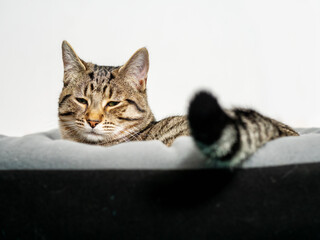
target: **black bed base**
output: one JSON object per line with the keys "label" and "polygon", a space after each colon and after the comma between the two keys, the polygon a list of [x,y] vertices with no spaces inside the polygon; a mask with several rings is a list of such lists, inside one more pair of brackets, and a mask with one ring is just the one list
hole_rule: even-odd
{"label": "black bed base", "polygon": [[168,171],[154,170],[116,170],[46,171],[42,170],[0,171],[0,210],[1,220],[0,239],[160,239],[191,239],[195,240],[208,239],[320,239],[320,164],[306,164],[277,167],[238,170],[233,172],[220,170],[172,170]]}

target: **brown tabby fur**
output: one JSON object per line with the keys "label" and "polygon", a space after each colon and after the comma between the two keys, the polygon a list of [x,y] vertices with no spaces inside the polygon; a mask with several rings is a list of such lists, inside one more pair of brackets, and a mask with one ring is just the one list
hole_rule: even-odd
{"label": "brown tabby fur", "polygon": [[[124,66],[120,67],[100,66],[90,63],[85,62],[78,57],[68,43],[65,40],[62,45],[65,70],[64,73],[64,86],[59,99],[59,116],[61,133],[63,138],[79,142],[108,146],[128,141],[140,140],[149,140],[158,139],[170,146],[176,137],[185,135],[189,135],[188,125],[185,116],[169,117],[157,123],[148,104],[146,89],[147,74],[149,66],[148,51],[144,48],[139,49]],[[89,127],[88,120],[100,122],[95,128]],[[83,98],[87,100],[88,104],[82,104],[77,101],[76,98]],[[112,101],[120,103],[115,106],[107,106],[107,103]]]}

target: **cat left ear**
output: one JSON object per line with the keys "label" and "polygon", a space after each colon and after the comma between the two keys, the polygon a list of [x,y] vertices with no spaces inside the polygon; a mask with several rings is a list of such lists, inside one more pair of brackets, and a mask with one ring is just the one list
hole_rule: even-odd
{"label": "cat left ear", "polygon": [[134,53],[132,57],[128,60],[126,64],[121,67],[119,71],[119,74],[124,75],[127,80],[132,85],[138,90],[143,92],[146,88],[148,69],[149,71],[149,57],[148,50],[145,48],[141,48]]}
{"label": "cat left ear", "polygon": [[64,71],[67,72],[79,72],[84,71],[86,70],[85,63],[80,59],[67,41],[63,41],[62,46],[62,54],[64,66]]}

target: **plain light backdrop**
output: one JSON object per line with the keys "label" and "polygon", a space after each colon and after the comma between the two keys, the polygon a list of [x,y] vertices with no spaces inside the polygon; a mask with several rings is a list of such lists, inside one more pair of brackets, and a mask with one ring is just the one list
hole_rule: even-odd
{"label": "plain light backdrop", "polygon": [[0,0],[0,101],[1,107],[0,134],[21,136],[25,134],[57,128],[57,101],[62,86],[63,68],[61,56],[61,41],[67,40],[82,59],[103,65],[121,65],[140,47],[146,46],[150,54],[150,68],[148,82],[149,102],[157,119],[176,114],[186,114],[188,103],[195,92],[200,89],[206,89],[214,92],[225,107],[238,106],[251,107],[263,113],[296,127],[320,127],[320,0],[279,0],[259,1],[255,0],[185,1],[131,1],[78,1],[56,0],[8,1]]}

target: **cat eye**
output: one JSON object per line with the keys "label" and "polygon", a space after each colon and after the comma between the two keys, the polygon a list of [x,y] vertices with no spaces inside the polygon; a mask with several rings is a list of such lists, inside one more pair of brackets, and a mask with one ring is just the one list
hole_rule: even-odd
{"label": "cat eye", "polygon": [[87,105],[88,103],[86,99],[82,98],[76,98],[76,99],[79,103]]}
{"label": "cat eye", "polygon": [[121,102],[111,101],[109,102],[108,102],[106,106],[112,107],[117,105]]}

